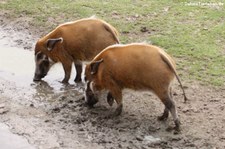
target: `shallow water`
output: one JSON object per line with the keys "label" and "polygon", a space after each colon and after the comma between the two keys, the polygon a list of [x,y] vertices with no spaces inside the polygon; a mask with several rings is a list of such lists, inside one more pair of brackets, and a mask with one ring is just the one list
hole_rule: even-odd
{"label": "shallow water", "polygon": [[[65,85],[60,82],[64,77],[64,71],[62,65],[59,63],[53,65],[45,78],[37,82],[33,82],[34,72],[35,70],[34,51],[30,51],[19,47],[14,47],[10,46],[11,44],[10,38],[4,37],[5,38],[0,37],[0,79],[10,84],[11,85],[0,85],[0,90],[3,96],[6,96],[11,98],[15,101],[25,104],[30,104],[37,103],[37,106],[42,105],[46,102],[50,102],[56,99],[54,98],[61,95],[59,93],[65,93],[71,91],[76,94],[79,94],[83,92],[83,88],[82,84],[75,84],[74,80],[76,73],[74,65],[72,69],[71,77],[69,81],[69,85]],[[0,34],[2,33],[0,27]]]}
{"label": "shallow water", "polygon": [[[0,41],[0,77],[6,80],[12,81],[16,83],[16,85],[26,87],[30,87],[31,85],[39,83],[40,82],[33,82],[34,71],[35,69],[34,55],[33,51],[23,50],[25,49],[13,47],[8,46],[6,41],[2,38]],[[48,85],[52,87],[55,91],[59,91],[63,86],[63,84],[59,82],[62,80],[64,76],[64,72],[61,64],[55,64],[50,70],[48,74],[44,79],[43,77],[43,81],[48,83]],[[75,77],[75,70],[73,66],[72,74],[71,75],[70,84],[74,84],[73,80]]]}
{"label": "shallow water", "polygon": [[[10,42],[9,39],[0,37],[0,90],[1,96],[8,97],[17,102],[21,104],[28,105],[35,103],[35,107],[41,106],[45,102],[49,103],[51,100],[55,100],[54,96],[60,96],[59,92],[60,93],[69,90],[74,90],[79,91],[79,87],[77,87],[73,81],[75,77],[75,70],[73,66],[73,68],[71,77],[70,81],[70,85],[65,86],[60,82],[64,76],[64,72],[61,64],[55,64],[50,70],[47,76],[42,81],[38,82],[33,82],[34,70],[35,70],[34,53],[33,51],[25,50],[23,48],[13,47],[9,46]],[[6,124],[0,123],[0,148],[8,149],[12,148],[16,149],[17,148],[29,149],[33,148],[24,137],[19,135],[13,134],[10,130]],[[0,97],[0,103],[4,101]]]}
{"label": "shallow water", "polygon": [[34,149],[34,147],[29,144],[27,140],[22,137],[21,137],[18,135],[16,135],[11,132],[10,131],[7,125],[6,125],[2,123],[0,123],[0,143],[1,149]]}

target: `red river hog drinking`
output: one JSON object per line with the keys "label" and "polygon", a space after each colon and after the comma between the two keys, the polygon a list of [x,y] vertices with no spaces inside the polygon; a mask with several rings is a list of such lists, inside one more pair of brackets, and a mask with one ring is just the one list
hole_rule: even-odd
{"label": "red river hog drinking", "polygon": [[80,82],[81,80],[82,65],[81,61],[86,61],[90,60],[105,48],[111,45],[119,43],[117,30],[111,25],[102,20],[94,18],[87,18],[71,22],[65,23],[60,25],[48,34],[38,40],[35,47],[35,64],[36,62],[35,74],[33,80],[35,81],[39,81],[46,76],[50,68],[54,63],[61,62],[65,72],[65,76],[62,82],[67,83],[71,75],[72,63],[75,63],[75,66],[77,74],[74,82]]}
{"label": "red river hog drinking", "polygon": [[86,66],[84,74],[85,80],[87,84],[85,92],[85,99],[88,104],[92,107],[98,100],[97,95],[100,91],[105,90],[109,92],[107,99],[108,98],[114,98],[117,104],[117,107],[114,115],[120,115],[122,111],[123,104],[122,103],[122,90],[126,88],[136,90],[140,90],[151,91],[156,94],[165,106],[162,116],[158,117],[159,120],[164,120],[168,118],[170,112],[172,116],[175,123],[175,129],[179,131],[180,124],[176,108],[175,103],[172,98],[170,91],[170,85],[175,76],[176,77],[181,86],[183,93],[185,101],[187,100],[184,90],[175,68],[175,63],[173,59],[163,50],[156,46],[150,45],[143,43],[133,43],[135,44],[121,45],[116,45],[110,46],[105,49],[101,52],[88,64]]}

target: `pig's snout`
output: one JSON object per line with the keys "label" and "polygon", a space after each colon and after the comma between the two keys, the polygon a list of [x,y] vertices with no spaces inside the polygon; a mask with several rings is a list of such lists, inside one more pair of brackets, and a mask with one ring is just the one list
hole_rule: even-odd
{"label": "pig's snout", "polygon": [[88,92],[90,93],[86,93],[85,99],[87,104],[89,107],[93,107],[98,101],[97,97],[92,93]]}
{"label": "pig's snout", "polygon": [[98,102],[98,98],[97,97],[93,92],[90,87],[90,84],[92,83],[88,82],[87,85],[85,92],[85,100],[88,106],[93,107],[93,105],[97,103]]}
{"label": "pig's snout", "polygon": [[47,74],[37,74],[35,73],[33,80],[34,81],[41,81],[41,79],[45,77]]}

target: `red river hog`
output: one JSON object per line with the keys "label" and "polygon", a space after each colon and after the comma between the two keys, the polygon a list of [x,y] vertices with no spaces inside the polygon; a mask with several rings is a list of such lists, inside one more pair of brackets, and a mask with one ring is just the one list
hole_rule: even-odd
{"label": "red river hog", "polygon": [[105,48],[111,45],[119,43],[117,30],[111,25],[102,20],[94,18],[87,18],[71,22],[65,23],[60,25],[48,34],[38,40],[35,47],[35,65],[36,63],[35,74],[33,80],[35,81],[39,81],[46,76],[50,68],[54,63],[61,62],[64,69],[65,75],[64,79],[62,81],[63,83],[67,83],[71,75],[72,63],[75,63],[75,66],[77,74],[74,82],[81,82],[82,63],[81,62],[85,60],[86,61],[90,60]]}
{"label": "red river hog", "polygon": [[176,108],[175,103],[172,98],[170,90],[170,85],[175,76],[176,77],[181,86],[183,93],[185,101],[187,100],[184,90],[175,68],[175,63],[173,59],[163,50],[156,46],[150,45],[143,43],[133,43],[135,44],[121,45],[116,45],[110,46],[105,49],[96,56],[90,63],[86,65],[84,75],[87,86],[85,92],[85,99],[87,103],[91,106],[95,104],[98,100],[97,95],[100,91],[105,90],[109,92],[108,97],[108,101],[110,105],[112,104],[110,100],[114,98],[117,104],[117,107],[114,115],[120,115],[122,111],[123,104],[122,103],[122,90],[126,88],[136,90],[140,90],[151,91],[156,94],[165,106],[164,113],[157,119],[162,120],[166,120],[169,115],[169,111],[172,115],[173,119],[175,123],[175,129],[179,130],[180,126],[180,122],[178,117]]}

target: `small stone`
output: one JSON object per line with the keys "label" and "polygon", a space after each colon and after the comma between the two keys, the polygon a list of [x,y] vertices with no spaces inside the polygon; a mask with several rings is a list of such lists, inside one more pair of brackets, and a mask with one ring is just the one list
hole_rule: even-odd
{"label": "small stone", "polygon": [[143,137],[139,136],[136,136],[136,140],[141,141],[143,141]]}
{"label": "small stone", "polygon": [[79,128],[79,131],[84,131],[84,128]]}
{"label": "small stone", "polygon": [[149,132],[155,132],[160,129],[160,127],[156,127],[158,128],[151,126],[149,126],[148,129]]}
{"label": "small stone", "polygon": [[148,32],[148,29],[145,27],[141,27],[140,31],[143,32]]}
{"label": "small stone", "polygon": [[60,122],[64,122],[64,119],[59,119]]}
{"label": "small stone", "polygon": [[82,123],[81,119],[76,119],[78,120],[74,121],[74,124],[81,124]]}
{"label": "small stone", "polygon": [[218,98],[214,98],[210,99],[210,102],[219,102],[221,100]]}
{"label": "small stone", "polygon": [[1,105],[0,103],[0,108],[4,108],[5,106],[5,104],[3,102]]}
{"label": "small stone", "polygon": [[135,14],[135,16],[137,19],[140,15],[139,14]]}
{"label": "small stone", "polygon": [[50,122],[50,120],[46,120],[44,121],[45,123]]}
{"label": "small stone", "polygon": [[98,122],[94,120],[90,122],[93,124],[91,125],[96,125],[97,123]]}
{"label": "small stone", "polygon": [[196,113],[200,113],[200,110],[197,109],[193,109],[193,112]]}
{"label": "small stone", "polygon": [[73,100],[69,100],[68,103],[72,104],[74,101]]}
{"label": "small stone", "polygon": [[152,136],[148,135],[150,136],[146,136],[144,137],[144,141],[145,141],[149,143],[153,143],[160,142],[162,140],[160,138],[156,138]]}
{"label": "small stone", "polygon": [[9,110],[5,108],[1,108],[0,110],[0,114],[4,114],[8,112]]}
{"label": "small stone", "polygon": [[126,132],[126,129],[125,128],[121,128],[117,130],[120,132]]}
{"label": "small stone", "polygon": [[171,138],[170,141],[175,141],[176,142],[182,140],[182,138],[181,137],[177,137],[175,136]]}
{"label": "small stone", "polygon": [[104,139],[102,139],[101,138],[100,143],[104,143],[104,144],[108,142]]}
{"label": "small stone", "polygon": [[189,112],[189,108],[183,108],[182,112],[185,113]]}
{"label": "small stone", "polygon": [[57,108],[52,109],[52,111],[57,113],[60,112],[60,108],[59,107],[55,107]]}
{"label": "small stone", "polygon": [[81,112],[80,115],[82,116],[86,116],[87,114],[87,112]]}
{"label": "small stone", "polygon": [[148,147],[144,146],[142,146],[141,149],[148,149]]}
{"label": "small stone", "polygon": [[195,144],[191,143],[189,143],[184,146],[188,147],[196,147]]}
{"label": "small stone", "polygon": [[168,12],[170,8],[171,7],[165,7],[164,10],[166,12]]}

